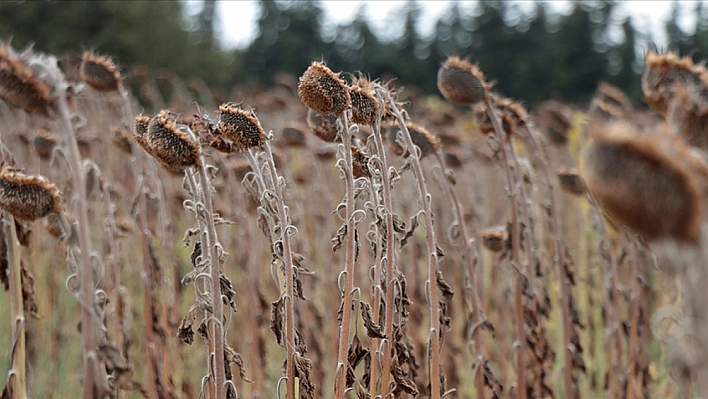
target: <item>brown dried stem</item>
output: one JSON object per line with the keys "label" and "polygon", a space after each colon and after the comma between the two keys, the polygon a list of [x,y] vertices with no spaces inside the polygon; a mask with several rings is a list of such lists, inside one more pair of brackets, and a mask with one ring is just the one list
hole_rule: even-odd
{"label": "brown dried stem", "polygon": [[563,241],[563,234],[561,218],[556,205],[556,197],[554,188],[551,182],[549,167],[546,153],[537,140],[537,133],[525,124],[528,139],[532,145],[531,152],[538,161],[543,182],[546,187],[549,201],[549,210],[552,221],[552,229],[553,238],[552,257],[560,287],[559,301],[561,305],[561,309],[563,333],[564,367],[563,371],[565,388],[565,398],[576,398],[573,375],[573,352],[575,348],[571,343],[572,323],[570,315],[570,302],[571,288],[565,270],[565,253]]}
{"label": "brown dried stem", "polygon": [[637,251],[637,244],[636,239],[630,239],[629,234],[627,236],[629,249],[630,275],[629,274],[630,282],[630,297],[631,311],[630,309],[631,322],[629,334],[628,351],[628,365],[626,389],[624,398],[629,399],[634,399],[635,395],[635,388],[636,380],[635,375],[637,368],[638,355],[641,348],[639,341],[639,319],[641,295],[641,288],[639,285],[639,274],[638,267],[639,257]]}
{"label": "brown dried stem", "polygon": [[517,380],[516,393],[517,399],[526,399],[527,394],[525,374],[526,368],[526,342],[524,330],[524,313],[522,299],[522,293],[525,276],[522,272],[520,260],[520,244],[521,236],[520,232],[519,213],[517,197],[517,193],[520,188],[514,182],[511,176],[509,161],[504,133],[491,101],[487,101],[487,114],[493,126],[496,137],[502,157],[503,166],[508,186],[506,190],[511,202],[511,235],[512,255],[511,259],[512,265],[517,274],[514,289],[514,310],[516,343],[519,347],[517,351]]}
{"label": "brown dried stem", "polygon": [[14,218],[8,212],[3,212],[3,234],[5,238],[7,252],[6,256],[9,268],[10,305],[11,309],[13,341],[11,352],[11,369],[8,374],[8,389],[12,399],[27,399],[26,372],[26,320],[24,314],[24,305],[21,273],[20,246],[17,235]]}
{"label": "brown dried stem", "polygon": [[439,152],[437,150],[434,155],[443,176],[440,179],[450,199],[452,206],[456,224],[464,247],[464,254],[463,258],[466,266],[465,272],[469,282],[469,301],[472,306],[472,318],[471,323],[473,327],[471,337],[474,349],[475,361],[475,377],[474,381],[477,398],[484,399],[484,373],[482,369],[484,367],[485,357],[483,350],[483,344],[481,336],[482,325],[486,320],[483,319],[481,306],[477,288],[477,273],[475,269],[475,261],[477,258],[474,247],[474,240],[470,238],[464,220],[460,202],[452,186],[445,175],[445,169],[444,164]]}
{"label": "brown dried stem", "polygon": [[79,151],[72,120],[72,116],[66,100],[68,84],[62,80],[57,87],[58,96],[56,105],[65,135],[64,139],[68,164],[70,169],[73,186],[71,203],[75,205],[74,213],[77,221],[78,239],[79,244],[78,265],[79,282],[80,286],[79,300],[81,307],[81,323],[83,367],[82,381],[83,385],[83,399],[94,399],[94,390],[98,385],[96,372],[98,368],[98,360],[96,350],[98,346],[98,317],[94,309],[95,297],[95,288],[94,273],[90,257],[92,250],[88,213],[88,206],[86,188],[86,175]]}
{"label": "brown dried stem", "polygon": [[[419,197],[424,213],[427,245],[428,277],[426,282],[427,288],[430,321],[429,354],[429,365],[430,399],[440,399],[441,395],[440,366],[440,308],[436,283],[439,269],[438,264],[437,245],[432,217],[431,196],[427,189],[425,179],[419,157],[419,152],[412,140],[404,119],[395,101],[385,89],[378,91],[389,104],[392,112],[396,116],[409,155],[407,159],[411,165],[416,178]],[[393,304],[387,304],[388,308]]]}
{"label": "brown dried stem", "polygon": [[264,141],[264,153],[267,165],[268,179],[263,178],[260,167],[251,150],[247,154],[253,170],[258,174],[266,189],[272,193],[276,204],[280,229],[280,237],[283,247],[282,260],[284,264],[285,282],[285,320],[286,350],[286,399],[296,399],[295,341],[296,331],[294,322],[295,312],[294,307],[295,293],[294,268],[290,238],[292,226],[283,199],[283,193],[281,180],[276,171],[271,148],[269,142]]}
{"label": "brown dried stem", "polygon": [[354,180],[352,172],[352,154],[351,149],[352,137],[348,123],[347,112],[345,109],[340,118],[342,125],[340,150],[343,154],[343,163],[342,167],[345,183],[345,226],[346,230],[345,245],[345,257],[343,297],[342,319],[339,334],[337,358],[337,366],[335,380],[335,399],[344,399],[346,387],[346,376],[348,368],[348,355],[350,326],[351,322],[354,282],[356,242],[355,224],[354,219],[355,203]]}
{"label": "brown dried stem", "polygon": [[[156,368],[154,362],[156,354],[156,343],[153,332],[153,301],[155,297],[152,287],[154,274],[152,270],[152,263],[147,240],[151,235],[149,231],[147,220],[147,207],[146,196],[143,185],[146,177],[146,168],[143,159],[145,155],[142,151],[134,151],[135,156],[133,158],[138,175],[136,181],[137,210],[138,226],[141,233],[138,234],[143,271],[142,275],[144,292],[143,315],[144,323],[143,327],[146,351],[146,391],[149,398],[157,398],[158,394],[156,386]],[[120,92],[123,110],[127,122],[131,123],[135,120],[133,114],[128,93],[121,84]],[[120,275],[119,271],[115,273],[118,279]],[[137,149],[137,145],[133,145],[133,149]],[[115,295],[119,295],[118,290]],[[170,367],[166,363],[165,367]]]}
{"label": "brown dried stem", "polygon": [[210,341],[213,341],[213,349],[210,355],[209,363],[215,399],[226,399],[226,384],[224,354],[225,335],[223,328],[223,304],[221,290],[221,264],[218,249],[219,245],[214,222],[214,216],[211,192],[212,188],[206,170],[206,165],[203,154],[201,157],[201,165],[198,166],[200,192],[204,207],[204,220],[205,230],[203,235],[205,242],[202,248],[207,253],[210,276],[210,292],[213,309],[212,317],[208,319]]}
{"label": "brown dried stem", "polygon": [[[378,114],[376,123],[372,128],[383,188],[382,208],[385,212],[386,224],[386,247],[384,252],[386,269],[386,289],[384,331],[384,338],[381,349],[377,339],[371,339],[370,353],[378,355],[372,357],[370,391],[370,398],[376,398],[379,351],[383,352],[381,373],[381,389],[385,396],[387,392],[391,374],[392,353],[391,349],[393,328],[394,296],[394,287],[395,271],[393,212],[393,203],[391,193],[391,181],[381,131],[382,112]],[[375,279],[374,296],[374,322],[379,324],[381,300],[380,295],[381,268],[385,262],[383,257],[376,260]],[[379,109],[384,110],[383,103]],[[375,197],[379,195],[374,193]]]}

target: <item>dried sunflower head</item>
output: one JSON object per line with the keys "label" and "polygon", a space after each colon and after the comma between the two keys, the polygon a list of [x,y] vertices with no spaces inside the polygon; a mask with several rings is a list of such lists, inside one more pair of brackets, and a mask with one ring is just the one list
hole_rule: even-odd
{"label": "dried sunflower head", "polygon": [[307,123],[310,128],[317,137],[326,142],[336,142],[338,138],[337,116],[326,114],[321,114],[309,108],[307,115]]}
{"label": "dried sunflower head", "polygon": [[585,184],[582,178],[576,170],[561,169],[556,172],[561,189],[566,192],[575,195],[581,195],[585,194],[586,190]]}
{"label": "dried sunflower head", "polygon": [[59,212],[62,208],[60,204],[60,198],[58,190],[55,185],[49,183],[43,176],[29,176],[16,169],[6,165],[0,171],[0,207],[18,219],[29,221],[33,221],[44,217],[53,213]]}
{"label": "dried sunflower head", "polygon": [[53,61],[54,67],[59,71],[56,61],[53,57],[35,55],[30,48],[19,54],[10,46],[9,42],[2,42],[0,46],[0,98],[11,106],[22,109],[29,113],[36,114],[47,117],[56,117],[56,112],[54,108],[57,97],[54,93],[53,86],[37,72],[29,66],[31,61],[39,57],[43,57],[49,62]]}
{"label": "dried sunflower head", "polygon": [[44,129],[37,129],[34,138],[32,139],[32,143],[35,150],[40,159],[48,160],[51,156],[54,149],[57,145],[59,141],[58,137],[50,132]]}
{"label": "dried sunflower head", "polygon": [[307,142],[305,134],[301,128],[292,126],[287,126],[282,129],[281,136],[282,140],[287,146],[292,147],[305,147]]}
{"label": "dried sunflower head", "polygon": [[363,125],[375,125],[380,109],[379,101],[377,100],[373,82],[362,76],[355,78],[350,89],[350,93],[352,108],[352,123]]}
{"label": "dried sunflower head", "polygon": [[80,73],[81,79],[94,90],[102,92],[119,91],[122,85],[122,78],[118,67],[114,64],[112,59],[108,57],[99,55],[89,51],[83,53]]}
{"label": "dried sunflower head", "polygon": [[352,173],[354,178],[365,177],[371,177],[370,171],[368,167],[369,156],[357,147],[351,145],[352,159]]}
{"label": "dried sunflower head", "polygon": [[113,136],[111,140],[116,147],[123,152],[128,154],[132,153],[132,147],[131,145],[132,141],[131,134],[127,130],[113,126],[111,129]]}
{"label": "dried sunflower head", "polygon": [[698,242],[704,210],[702,194],[704,190],[706,165],[686,150],[685,145],[666,134],[656,134],[638,133],[633,126],[624,121],[597,125],[591,131],[592,142],[584,153],[582,175],[588,190],[610,216],[615,220],[649,240],[671,237],[680,241]]}
{"label": "dried sunflower head", "polygon": [[312,64],[299,79],[298,90],[298,94],[305,105],[309,108],[321,114],[339,115],[351,106],[351,99],[348,87],[344,81],[339,77],[340,73],[334,73],[326,66],[321,62],[313,62]]}
{"label": "dried sunflower head", "polygon": [[182,129],[189,129],[185,126],[178,126],[175,114],[166,110],[162,110],[150,120],[147,128],[146,139],[148,148],[152,151],[151,155],[159,161],[166,167],[171,170],[179,172],[190,166],[200,165],[201,148],[198,142]]}
{"label": "dried sunflower head", "polygon": [[486,82],[483,73],[477,66],[472,64],[467,60],[462,59],[456,56],[450,56],[442,65],[438,71],[437,84],[440,91],[446,99],[460,105],[473,105],[485,102],[490,99],[489,94],[492,84]]}
{"label": "dried sunflower head", "polygon": [[702,66],[694,64],[689,56],[680,58],[672,52],[661,54],[649,52],[645,58],[645,70],[642,76],[642,88],[644,95],[644,100],[653,108],[663,114],[667,112],[669,102],[673,99],[676,86],[692,86],[698,90],[703,98],[708,100],[707,70]]}
{"label": "dried sunflower head", "polygon": [[267,139],[267,137],[257,117],[252,109],[244,110],[237,104],[229,102],[222,104],[219,108],[220,118],[217,127],[222,134],[242,149],[255,148],[261,147]]}
{"label": "dried sunflower head", "polygon": [[572,126],[570,119],[564,114],[561,104],[553,100],[545,101],[538,109],[536,120],[539,128],[546,138],[553,144],[561,146],[566,144],[568,140],[568,131]]}

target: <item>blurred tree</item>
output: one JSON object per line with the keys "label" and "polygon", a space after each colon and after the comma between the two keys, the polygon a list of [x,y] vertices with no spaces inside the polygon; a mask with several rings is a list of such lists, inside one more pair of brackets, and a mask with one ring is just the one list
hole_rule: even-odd
{"label": "blurred tree", "polygon": [[672,3],[672,10],[669,18],[665,23],[665,29],[667,36],[669,49],[677,51],[682,55],[688,54],[695,49],[695,41],[693,36],[688,34],[679,26],[678,22],[680,15],[680,2],[674,0]]}
{"label": "blurred tree", "polygon": [[34,42],[38,50],[59,55],[67,51],[77,53],[85,49],[91,49],[115,57],[118,63],[125,66],[135,63],[140,63],[152,68],[168,68],[183,76],[201,76],[211,85],[222,84],[228,75],[225,66],[232,61],[232,55],[213,51],[210,47],[211,39],[199,42],[200,35],[184,30],[190,26],[183,16],[181,3],[175,0],[156,2],[145,1],[133,2],[46,1],[38,2],[0,2],[0,38],[12,38],[13,47],[22,47]]}
{"label": "blurred tree", "polygon": [[312,0],[294,1],[277,1],[259,0],[260,14],[257,21],[259,33],[255,39],[243,53],[244,65],[248,80],[266,84],[271,83],[275,75],[281,72],[287,72],[298,75],[304,72],[313,61],[329,61],[335,53],[334,44],[323,42],[321,32],[323,12],[318,3]]}

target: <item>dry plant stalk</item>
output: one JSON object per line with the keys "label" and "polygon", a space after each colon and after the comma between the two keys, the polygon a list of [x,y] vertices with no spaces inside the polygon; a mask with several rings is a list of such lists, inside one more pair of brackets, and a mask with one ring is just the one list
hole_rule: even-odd
{"label": "dry plant stalk", "polygon": [[[385,220],[385,248],[381,248],[381,237],[377,243],[377,252],[374,262],[373,278],[374,282],[372,302],[374,306],[372,319],[374,324],[380,327],[380,321],[382,302],[381,293],[382,267],[386,265],[386,278],[385,285],[386,291],[383,336],[381,340],[369,333],[370,339],[369,353],[371,357],[371,363],[369,367],[369,398],[376,398],[381,391],[383,397],[388,394],[391,371],[391,359],[393,339],[394,283],[397,273],[395,246],[393,205],[391,192],[392,188],[391,174],[395,171],[388,165],[381,132],[381,125],[384,106],[383,99],[379,94],[372,99],[376,105],[370,112],[374,114],[374,120],[371,125],[376,155],[372,155],[368,164],[372,172],[372,196],[374,197],[375,213],[381,209]],[[363,78],[359,78],[359,89],[352,93],[353,113],[358,113],[356,103],[365,103],[370,83]],[[371,122],[370,115],[362,114],[359,118],[361,123]],[[381,383],[379,392],[379,367],[381,367]],[[378,185],[382,193],[378,193]]]}
{"label": "dry plant stalk", "polygon": [[75,134],[75,120],[78,115],[69,104],[69,99],[74,91],[72,85],[67,82],[59,68],[55,57],[39,53],[35,54],[29,49],[18,55],[6,42],[0,45],[0,61],[4,84],[0,88],[0,96],[14,105],[34,113],[48,117],[58,117],[60,129],[63,130],[63,151],[71,173],[72,189],[72,197],[69,202],[74,205],[74,214],[77,220],[76,231],[79,237],[70,236],[68,243],[72,249],[69,256],[75,260],[79,277],[79,288],[78,297],[81,310],[82,360],[83,399],[90,399],[101,393],[106,383],[105,376],[98,353],[100,320],[96,308],[96,284],[93,267],[90,257],[92,253],[91,235],[89,225],[86,181],[87,165],[82,161]]}
{"label": "dry plant stalk", "polygon": [[26,354],[26,339],[25,335],[26,323],[24,312],[24,304],[21,273],[20,246],[17,235],[14,218],[8,212],[3,212],[3,235],[5,239],[6,258],[9,268],[10,303],[12,319],[13,344],[11,348],[11,368],[8,374],[8,382],[1,396],[15,399],[27,399]]}
{"label": "dry plant stalk", "polygon": [[[442,175],[440,179],[450,199],[455,220],[453,228],[455,228],[461,242],[464,261],[466,266],[465,273],[469,282],[468,292],[470,305],[472,306],[471,335],[474,351],[475,361],[473,366],[474,374],[474,382],[477,398],[484,399],[485,373],[484,369],[486,361],[481,334],[482,330],[488,328],[489,322],[484,314],[479,297],[476,266],[478,257],[474,245],[474,241],[469,235],[463,215],[461,204],[451,183],[455,179],[446,172],[441,155],[437,150],[434,154]],[[451,237],[451,242],[456,242],[455,237]]]}
{"label": "dry plant stalk", "polygon": [[378,93],[384,98],[398,122],[409,155],[407,159],[411,164],[417,183],[419,201],[423,208],[425,223],[427,248],[428,272],[426,284],[429,303],[430,328],[428,341],[430,399],[440,399],[442,393],[441,388],[440,350],[441,346],[440,337],[441,333],[440,316],[440,304],[438,299],[437,284],[439,272],[437,245],[432,217],[431,196],[427,189],[424,175],[420,162],[420,151],[411,139],[411,135],[404,119],[396,103],[387,90],[378,89]]}
{"label": "dry plant stalk", "polygon": [[[169,375],[170,363],[159,362],[159,354],[168,352],[161,340],[155,339],[154,328],[155,321],[160,319],[159,315],[154,314],[157,299],[154,292],[156,259],[150,253],[149,240],[151,236],[147,223],[147,210],[145,189],[143,185],[146,178],[146,169],[144,165],[143,153],[130,151],[135,154],[132,158],[138,174],[136,181],[136,197],[137,205],[136,214],[139,230],[139,243],[140,247],[144,295],[143,308],[143,331],[145,339],[146,355],[146,392],[149,397],[158,397],[158,391],[167,391],[166,387],[156,385],[163,385],[165,379],[158,375]],[[82,57],[80,76],[93,89],[100,92],[117,92],[122,100],[121,104],[124,120],[130,123],[134,118],[129,94],[123,84],[123,79],[118,68],[110,58],[89,52],[85,52]],[[120,271],[116,264],[113,271],[114,289],[112,302],[118,304],[120,299]],[[119,342],[120,338],[121,315],[114,311],[114,341]],[[105,200],[110,211],[110,199],[106,193]],[[116,253],[115,244],[111,242],[112,252]],[[127,142],[129,150],[132,143]],[[116,224],[111,216],[111,223]],[[127,358],[127,352],[122,355]]]}
{"label": "dry plant stalk", "polygon": [[[221,272],[221,265],[225,254],[216,234],[215,221],[224,222],[213,212],[212,188],[207,170],[210,166],[206,164],[196,137],[188,126],[178,124],[171,112],[163,110],[151,119],[145,127],[146,120],[140,117],[136,119],[136,140],[148,153],[156,158],[167,168],[178,171],[184,171],[187,189],[192,199],[186,206],[196,217],[198,226],[196,230],[190,229],[187,234],[187,238],[195,234],[199,237],[200,251],[193,260],[195,268],[182,282],[193,282],[198,296],[188,315],[183,318],[178,335],[184,342],[191,343],[192,325],[196,318],[195,312],[199,309],[205,309],[205,318],[202,323],[207,329],[202,332],[209,346],[207,386],[211,398],[222,399],[237,395],[235,385],[225,377],[226,367],[230,367],[225,360],[225,332],[223,328],[224,313],[222,285],[230,285],[229,281]],[[201,294],[200,281],[208,280],[204,287],[205,295]]]}
{"label": "dry plant stalk", "polygon": [[511,202],[511,244],[512,248],[511,263],[517,274],[514,287],[514,312],[516,340],[515,345],[521,345],[517,352],[517,380],[516,393],[518,399],[526,399],[527,395],[525,372],[527,366],[525,349],[526,345],[526,338],[524,330],[524,313],[522,299],[522,294],[525,276],[520,259],[520,247],[521,235],[518,204],[518,198],[520,188],[511,175],[508,151],[503,129],[491,102],[487,100],[486,104],[487,114],[492,124],[501,155],[507,184],[506,190]]}

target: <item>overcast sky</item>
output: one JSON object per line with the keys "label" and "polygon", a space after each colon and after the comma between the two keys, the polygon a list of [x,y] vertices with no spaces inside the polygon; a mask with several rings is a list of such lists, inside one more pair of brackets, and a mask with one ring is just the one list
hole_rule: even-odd
{"label": "overcast sky", "polygon": [[[218,19],[218,28],[222,33],[222,43],[228,48],[245,48],[257,34],[256,21],[259,9],[256,1],[243,0],[219,2],[217,7]],[[338,1],[322,1],[328,26],[344,23],[353,19],[357,10],[362,6],[366,7],[366,15],[372,23],[372,27],[377,34],[396,36],[396,26],[386,22],[396,20],[395,14],[403,5],[403,1]],[[620,3],[618,17],[630,16],[635,29],[644,32],[651,32],[654,39],[659,46],[665,45],[666,39],[662,33],[662,22],[669,16],[673,1],[641,1],[633,0]],[[431,33],[435,23],[450,6],[451,1],[435,0],[437,1],[418,1],[424,8],[424,19],[419,27],[424,35]],[[681,14],[680,25],[692,28],[692,12],[697,2],[682,0],[680,4]],[[551,6],[560,12],[567,12],[570,8],[571,1],[552,1]],[[464,2],[459,5],[464,10],[472,10],[476,2]],[[522,7],[530,7],[532,2],[519,1]]]}

